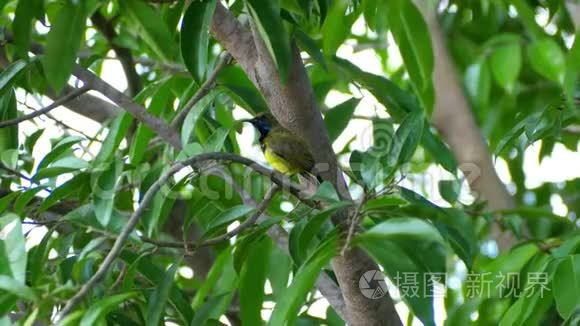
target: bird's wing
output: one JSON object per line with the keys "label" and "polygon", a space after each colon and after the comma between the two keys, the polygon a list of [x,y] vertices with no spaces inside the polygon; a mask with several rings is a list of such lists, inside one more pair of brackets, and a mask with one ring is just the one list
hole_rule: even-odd
{"label": "bird's wing", "polygon": [[284,130],[278,130],[274,129],[269,134],[267,138],[267,148],[275,154],[284,160],[294,168],[296,168],[301,172],[308,172],[312,170],[314,165],[314,160],[310,152],[307,144],[301,139]]}

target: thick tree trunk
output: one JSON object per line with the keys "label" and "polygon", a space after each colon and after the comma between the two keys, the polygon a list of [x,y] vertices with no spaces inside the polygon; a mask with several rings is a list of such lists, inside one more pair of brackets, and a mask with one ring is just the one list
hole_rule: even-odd
{"label": "thick tree trunk", "polygon": [[[431,1],[425,0],[416,0],[418,5],[428,25],[432,41],[435,66],[433,76],[436,98],[432,119],[432,123],[450,147],[473,192],[480,198],[487,201],[487,208],[492,211],[506,209],[513,207],[513,201],[505,186],[498,177],[493,164],[491,154],[476,122],[453,63],[447,49],[445,39],[437,19],[436,13]],[[511,233],[503,232],[495,222],[492,226],[492,235],[497,242],[500,250],[509,249],[514,243],[514,239]]]}
{"label": "thick tree trunk", "polygon": [[[263,95],[276,119],[284,126],[307,141],[320,170],[322,178],[333,183],[343,198],[350,199],[343,176],[338,168],[335,154],[333,150],[307,74],[297,48],[293,46],[288,79],[285,84],[281,83],[278,72],[261,38],[244,27],[226,8],[219,4],[216,8],[210,29],[214,36],[240,64],[246,73]],[[364,272],[379,269],[369,256],[360,249],[355,248],[334,259],[332,265],[337,277],[346,305],[346,319],[349,325],[400,325],[401,321],[394,307],[394,303],[388,293],[383,299],[373,300],[363,296],[359,287],[359,280]],[[339,226],[345,223],[347,214],[336,214],[332,220]]]}

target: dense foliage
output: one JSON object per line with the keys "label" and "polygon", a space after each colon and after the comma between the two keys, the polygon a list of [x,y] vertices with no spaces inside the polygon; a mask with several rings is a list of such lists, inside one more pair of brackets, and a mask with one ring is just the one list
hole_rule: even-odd
{"label": "dense foliage", "polygon": [[[472,200],[455,156],[429,123],[436,97],[433,74],[435,67],[431,32],[418,7],[408,0],[228,0],[228,9],[265,42],[283,82],[288,82],[293,46],[299,46],[331,141],[352,130],[354,120],[370,121],[374,131],[372,146],[355,147],[356,137],[335,142],[335,149],[354,201],[342,200],[329,181],[322,184],[312,199],[298,198],[285,189],[269,192],[271,179],[243,165],[212,160],[184,168],[158,190],[153,185],[179,161],[206,153],[255,153],[242,148],[234,111],[246,111],[246,117],[269,109],[266,101],[236,60],[231,60],[209,32],[216,1],[70,0],[0,0],[0,124],[31,113],[30,103],[52,103],[79,89],[73,96],[58,103],[103,125],[97,134],[86,134],[84,126],[64,124],[49,113],[0,127],[0,324],[50,323],[63,316],[62,325],[103,323],[128,325],[172,322],[179,325],[232,324],[257,325],[261,324],[344,325],[342,318],[316,289],[319,274],[336,281],[329,261],[351,247],[363,248],[384,270],[401,319],[431,325],[444,314],[445,325],[529,325],[559,323],[576,326],[580,317],[580,235],[578,222],[580,179],[530,187],[523,159],[531,146],[540,146],[538,161],[565,149],[577,153],[580,130],[578,74],[580,70],[580,40],[564,1],[530,0],[441,1],[437,6],[441,26],[466,95],[495,160],[506,162],[515,209],[488,211],[483,200]],[[105,274],[65,317],[58,312],[94,275],[131,217],[140,218]],[[108,61],[120,61],[123,68],[114,78],[127,80],[126,97],[86,81],[88,68],[98,76]],[[499,223],[515,236],[514,248],[498,254],[489,233],[491,223]],[[368,51],[382,64],[367,72],[340,53]],[[355,211],[346,228],[335,226],[330,217],[346,210]],[[205,243],[254,218],[259,222],[214,243]],[[447,177],[434,186],[419,178],[435,170]],[[360,107],[361,97],[376,99],[378,115]],[[329,108],[327,99],[338,92],[349,99]],[[97,114],[88,112],[88,99],[98,106]],[[94,95],[103,92],[118,108]],[[50,151],[37,145],[50,138]],[[566,209],[554,213],[555,201]],[[272,195],[261,211],[259,202]],[[144,107],[151,115],[134,114]],[[151,199],[143,204],[148,189]]]}

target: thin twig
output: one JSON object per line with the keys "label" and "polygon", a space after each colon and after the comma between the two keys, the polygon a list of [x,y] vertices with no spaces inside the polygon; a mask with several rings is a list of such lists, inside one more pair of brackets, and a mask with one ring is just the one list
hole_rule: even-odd
{"label": "thin twig", "polygon": [[58,125],[62,127],[63,129],[67,130],[67,129],[72,131],[81,135],[91,142],[95,142],[102,143],[103,141],[95,137],[97,136],[91,136],[80,130],[69,125],[58,119],[51,114],[46,114],[46,118],[47,117],[52,120]]}
{"label": "thin twig", "polygon": [[[105,275],[121,251],[140,218],[148,208],[149,205],[160,190],[170,179],[174,175],[186,166],[195,166],[201,162],[213,160],[222,160],[236,162],[244,164],[258,172],[266,170],[268,174],[272,174],[267,169],[256,164],[251,160],[229,153],[204,153],[180,162],[173,164],[170,169],[157,180],[146,192],[141,203],[135,211],[130,217],[127,223],[120,233],[109,252],[96,272],[80,289],[66,304],[57,316],[56,321],[60,320],[72,311],[77,304],[98,284]],[[283,182],[282,189],[288,189],[289,185]],[[277,180],[272,176],[273,181]]]}
{"label": "thin twig", "polygon": [[48,112],[60,106],[91,89],[91,86],[86,85],[65,95],[46,107],[32,113],[13,119],[0,122],[0,128],[11,126],[18,124],[24,121],[32,119]]}
{"label": "thin twig", "polygon": [[110,46],[114,51],[125,73],[127,81],[129,93],[132,97],[136,96],[142,89],[142,85],[140,77],[135,68],[135,62],[130,49],[118,45],[115,41],[118,37],[115,27],[110,19],[109,20],[97,10],[91,15],[91,21],[95,27],[107,40]]}
{"label": "thin twig", "polygon": [[229,64],[232,58],[230,54],[226,53],[219,62],[211,74],[194,95],[185,105],[180,112],[179,111],[170,124],[172,128],[176,129],[184,120],[187,115],[195,105],[199,101],[210,92],[210,90],[214,87],[216,79],[219,73],[223,68]]}
{"label": "thin twig", "polygon": [[268,190],[263,199],[256,208],[256,212],[251,217],[247,219],[234,229],[222,235],[197,243],[188,243],[172,241],[165,241],[157,240],[146,237],[140,237],[145,242],[150,243],[161,247],[180,248],[187,248],[190,254],[194,251],[200,248],[214,245],[230,239],[234,236],[239,234],[246,229],[254,224],[264,212],[270,202],[273,198],[276,192],[280,190],[279,186],[273,183],[273,186]]}
{"label": "thin twig", "polygon": [[356,228],[359,224],[359,222],[361,214],[359,214],[361,208],[365,202],[365,198],[363,194],[363,198],[361,198],[360,202],[356,205],[354,210],[352,213],[352,218],[349,219],[349,228],[346,239],[341,251],[341,255],[344,255],[350,244],[352,238],[355,232]]}
{"label": "thin twig", "polygon": [[181,150],[182,146],[179,135],[175,130],[165,123],[165,121],[153,115],[142,106],[132,101],[132,99],[118,90],[90,71],[79,65],[75,65],[73,73],[74,75],[92,89],[99,92],[129,113],[138,120],[151,129],[157,132],[160,137],[178,150]]}
{"label": "thin twig", "polygon": [[6,166],[2,163],[0,163],[0,169],[3,170],[4,170],[12,174],[17,177],[21,178],[30,182],[31,183],[37,183],[37,182],[17,171]]}
{"label": "thin twig", "polygon": [[186,166],[182,162],[178,162],[171,167],[166,173],[151,186],[145,194],[141,204],[131,216],[119,235],[114,244],[97,271],[66,304],[64,308],[59,313],[56,320],[59,321],[74,309],[75,306],[91,291],[93,287],[97,285],[105,275],[110,267],[121,251],[126,241],[136,225],[139,219],[162,186],[166,184],[172,176]]}
{"label": "thin twig", "polygon": [[[83,136],[89,140],[102,143],[102,141],[85,133],[79,129],[77,129],[67,124],[53,116],[51,113],[45,113],[44,115],[48,118],[55,122],[58,125],[64,130],[68,129],[69,130],[73,131]],[[20,105],[24,106],[33,111],[37,111],[37,109],[29,104],[25,101],[17,101]],[[40,103],[38,100],[36,101]]]}

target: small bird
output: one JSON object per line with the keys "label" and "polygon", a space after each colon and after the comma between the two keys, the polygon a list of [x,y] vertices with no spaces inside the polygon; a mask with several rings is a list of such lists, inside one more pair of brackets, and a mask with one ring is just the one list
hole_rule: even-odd
{"label": "small bird", "polygon": [[315,162],[307,144],[303,139],[281,126],[270,113],[260,113],[252,119],[246,119],[241,121],[251,123],[260,133],[259,141],[266,160],[275,170],[283,174],[290,175],[299,174],[307,178],[315,176],[313,170]]}

